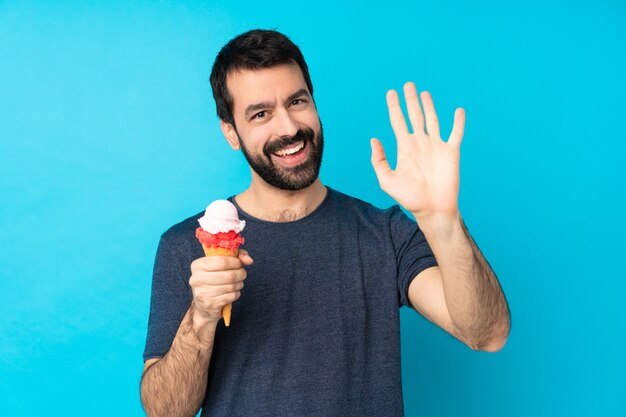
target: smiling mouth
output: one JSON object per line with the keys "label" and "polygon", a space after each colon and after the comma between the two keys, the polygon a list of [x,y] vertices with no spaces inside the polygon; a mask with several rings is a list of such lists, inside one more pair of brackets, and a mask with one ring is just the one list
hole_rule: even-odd
{"label": "smiling mouth", "polygon": [[306,142],[304,141],[300,141],[296,143],[271,154],[277,157],[283,159],[291,159],[296,157],[302,154],[305,148]]}

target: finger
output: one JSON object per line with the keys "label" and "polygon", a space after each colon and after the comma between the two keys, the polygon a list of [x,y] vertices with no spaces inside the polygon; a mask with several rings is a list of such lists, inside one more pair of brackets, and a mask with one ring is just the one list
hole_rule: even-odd
{"label": "finger", "polygon": [[196,288],[192,296],[196,299],[202,299],[206,300],[211,299],[215,299],[228,294],[241,291],[244,286],[243,281],[235,284],[222,285],[218,286],[209,286]]}
{"label": "finger", "polygon": [[221,295],[239,291],[244,287],[244,281],[240,281],[235,283],[229,284],[218,285],[212,286],[208,288],[206,293],[207,295],[211,294],[213,296],[219,296]]}
{"label": "finger", "polygon": [[223,305],[231,304],[237,300],[241,297],[241,291],[237,291],[235,292],[229,293],[222,296],[227,302]]}
{"label": "finger", "polygon": [[408,115],[412,126],[413,133],[424,133],[424,119],[423,115],[422,110],[419,103],[417,91],[415,84],[412,82],[407,82],[404,86],[404,93],[407,106]]}
{"label": "finger", "polygon": [[382,185],[388,178],[392,171],[387,160],[385,152],[383,147],[380,141],[376,138],[372,138],[370,142],[372,150],[371,162],[376,174],[380,184]]}
{"label": "finger", "polygon": [[245,280],[247,276],[247,272],[242,268],[241,269],[218,272],[204,272],[202,271],[194,273],[189,280],[190,287],[196,288],[208,286],[218,286],[231,284]]}
{"label": "finger", "polygon": [[401,109],[397,92],[394,90],[388,90],[386,97],[390,120],[396,138],[401,138],[408,135],[408,129],[405,118],[403,114]]}
{"label": "finger", "polygon": [[220,271],[236,269],[240,269],[242,266],[242,262],[238,257],[226,256],[205,256],[197,259],[192,262],[191,267],[192,271],[196,269],[204,271]]}
{"label": "finger", "polygon": [[232,303],[242,296],[240,291],[236,291],[234,292],[229,292],[221,295],[214,298],[215,302],[215,304],[223,306]]}
{"label": "finger", "polygon": [[245,266],[251,265],[254,261],[253,259],[245,249],[240,249],[239,252],[238,257]]}
{"label": "finger", "polygon": [[465,119],[465,110],[462,108],[457,108],[455,111],[453,128],[450,136],[448,140],[448,143],[454,146],[458,146],[460,147],[464,133]]}
{"label": "finger", "polygon": [[421,94],[422,103],[424,107],[424,111],[426,122],[426,128],[428,132],[428,136],[432,138],[440,138],[440,133],[439,124],[431,94],[424,90]]}

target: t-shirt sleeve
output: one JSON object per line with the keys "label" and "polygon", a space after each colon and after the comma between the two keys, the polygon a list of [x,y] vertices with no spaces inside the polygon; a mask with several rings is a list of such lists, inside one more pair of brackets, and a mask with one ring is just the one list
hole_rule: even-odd
{"label": "t-shirt sleeve", "polygon": [[391,214],[390,221],[390,229],[397,262],[397,281],[401,306],[402,305],[410,307],[408,296],[408,288],[413,279],[422,271],[430,267],[439,265],[438,264],[423,233],[419,228],[417,222],[406,215],[397,204],[390,209]]}
{"label": "t-shirt sleeve", "polygon": [[163,357],[169,350],[181,321],[190,305],[191,297],[191,290],[188,283],[188,278],[184,279],[182,265],[175,255],[167,240],[162,235],[158,247],[153,270],[152,287],[146,344],[143,354],[144,361],[150,358]]}

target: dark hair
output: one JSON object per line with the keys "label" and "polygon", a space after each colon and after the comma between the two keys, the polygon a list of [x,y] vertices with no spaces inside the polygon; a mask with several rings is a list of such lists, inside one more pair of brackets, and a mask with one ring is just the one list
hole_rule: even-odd
{"label": "dark hair", "polygon": [[296,63],[300,68],[310,93],[313,98],[313,89],[307,65],[299,48],[286,36],[278,31],[255,29],[239,35],[228,42],[219,52],[213,65],[210,80],[214,97],[216,104],[217,114],[220,119],[235,126],[233,114],[233,99],[227,88],[227,76],[231,72],[243,69],[251,70],[268,68],[278,65]]}

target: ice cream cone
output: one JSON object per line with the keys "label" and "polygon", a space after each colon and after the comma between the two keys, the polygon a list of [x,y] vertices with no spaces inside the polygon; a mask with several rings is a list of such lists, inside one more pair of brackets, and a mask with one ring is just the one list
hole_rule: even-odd
{"label": "ice cream cone", "polygon": [[[245,221],[238,218],[237,210],[234,204],[227,200],[214,200],[207,208],[204,215],[198,219],[200,226],[196,230],[196,237],[201,243],[206,256],[227,256],[238,257],[239,246],[244,243],[244,238],[239,234],[245,226]],[[225,326],[229,326],[231,317],[232,307],[230,303],[222,307],[221,314],[224,319]]]}
{"label": "ice cream cone", "polygon": [[238,255],[238,248],[233,249],[217,247],[207,247],[203,245],[205,256],[228,256],[237,257]]}
{"label": "ice cream cone", "polygon": [[[205,256],[229,256],[238,257],[238,248],[231,249],[218,247],[209,247],[202,245],[204,250]],[[221,314],[224,320],[225,325],[228,327],[230,324],[231,315],[232,311],[232,303],[229,303],[222,308]]]}

